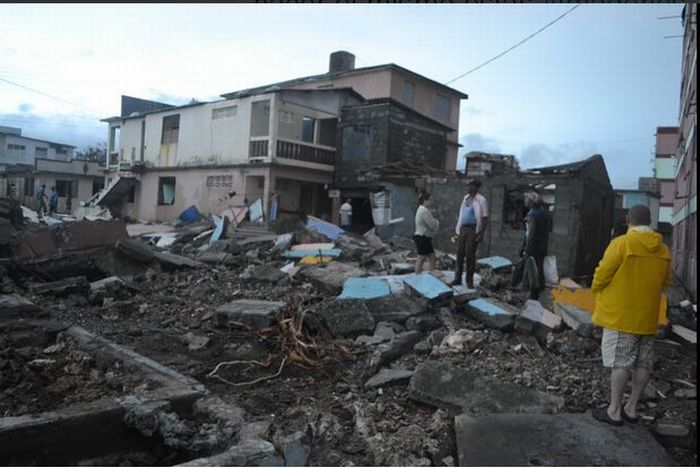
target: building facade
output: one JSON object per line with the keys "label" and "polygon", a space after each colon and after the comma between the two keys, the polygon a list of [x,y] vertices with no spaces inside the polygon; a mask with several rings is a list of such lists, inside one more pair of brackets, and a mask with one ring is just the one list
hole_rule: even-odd
{"label": "building facade", "polygon": [[19,128],[0,126],[0,164],[5,165],[21,165],[33,167],[36,158],[40,158],[61,161],[70,161],[73,157],[75,147],[70,145],[52,142],[44,140],[22,136],[22,130]]}
{"label": "building facade", "polygon": [[[657,190],[661,197],[659,211],[659,216],[658,220],[661,225],[671,226],[673,215],[673,209],[675,198],[675,188],[676,152],[678,147],[679,133],[679,127],[657,127],[656,132],[656,137],[654,167],[654,177],[657,182]],[[639,187],[640,190],[647,190],[649,187]]]}
{"label": "building facade", "polygon": [[672,219],[673,229],[673,267],[675,275],[679,278],[692,298],[696,300],[697,282],[697,176],[696,159],[697,155],[696,138],[697,119],[696,115],[697,103],[696,87],[697,81],[696,75],[697,39],[696,32],[697,26],[697,3],[687,3],[683,11],[682,18],[684,28],[682,78],[680,89],[679,124],[679,139],[676,152],[675,193]]}

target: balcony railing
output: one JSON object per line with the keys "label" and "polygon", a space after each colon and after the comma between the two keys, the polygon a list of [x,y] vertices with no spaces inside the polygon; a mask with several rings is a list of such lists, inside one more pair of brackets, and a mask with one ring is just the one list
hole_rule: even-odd
{"label": "balcony railing", "polygon": [[329,149],[313,145],[282,140],[277,140],[277,150],[276,157],[301,161],[330,165],[334,165],[336,158],[336,150]]}
{"label": "balcony railing", "polygon": [[260,157],[265,157],[269,156],[268,147],[268,140],[267,139],[263,140],[254,140],[249,142],[249,158]]}

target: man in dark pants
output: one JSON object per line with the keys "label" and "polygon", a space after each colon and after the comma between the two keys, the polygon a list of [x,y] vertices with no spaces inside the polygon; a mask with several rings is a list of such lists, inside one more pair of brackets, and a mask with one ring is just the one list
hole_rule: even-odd
{"label": "man in dark pants", "polygon": [[475,179],[468,182],[467,195],[463,198],[460,208],[455,231],[459,235],[456,271],[454,281],[450,284],[454,286],[462,284],[462,276],[466,258],[466,283],[469,290],[474,288],[473,280],[476,264],[476,253],[479,242],[483,239],[483,235],[487,225],[488,217],[488,207],[485,197],[478,193],[481,183]]}
{"label": "man in dark pants", "polygon": [[525,194],[525,205],[529,210],[525,218],[526,226],[526,238],[521,256],[529,257],[533,257],[537,266],[538,272],[539,285],[531,289],[530,294],[530,299],[538,300],[540,293],[544,290],[545,284],[545,279],[543,267],[544,259],[547,255],[548,251],[549,231],[549,225],[550,221],[549,214],[540,195],[534,192],[529,192]]}

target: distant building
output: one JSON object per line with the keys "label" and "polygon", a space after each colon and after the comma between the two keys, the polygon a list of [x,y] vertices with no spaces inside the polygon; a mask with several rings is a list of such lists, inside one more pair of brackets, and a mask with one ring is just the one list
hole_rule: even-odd
{"label": "distant building", "polygon": [[0,164],[7,165],[17,165],[34,166],[34,162],[36,158],[41,158],[60,161],[70,161],[73,157],[75,146],[59,143],[23,136],[20,128],[0,126]]}
{"label": "distant building", "polygon": [[514,155],[507,155],[472,151],[465,155],[466,162],[465,167],[465,172],[468,177],[481,177],[502,174],[510,174],[517,173],[520,169],[519,164]]}
{"label": "distant building", "polygon": [[640,190],[646,190],[660,193],[661,197],[659,215],[659,223],[666,224],[670,228],[673,216],[673,208],[675,196],[675,188],[676,154],[678,146],[679,136],[679,127],[657,127],[656,132],[656,138],[654,168],[654,175],[658,185],[655,190],[648,190],[649,187],[639,187]]}
{"label": "distant building", "polygon": [[614,236],[622,235],[626,233],[628,228],[625,217],[628,213],[630,208],[636,205],[643,205],[649,208],[651,213],[651,227],[656,230],[659,230],[659,222],[661,195],[657,191],[634,190],[616,190],[616,200],[614,216]]}
{"label": "distant building", "polygon": [[697,3],[686,3],[682,16],[682,22],[684,27],[682,77],[680,90],[679,125],[680,135],[676,152],[675,191],[672,220],[673,228],[673,268],[676,275],[681,280],[693,299],[696,299],[697,281],[697,177],[696,160],[697,156],[696,137],[697,115],[696,75],[697,41]]}

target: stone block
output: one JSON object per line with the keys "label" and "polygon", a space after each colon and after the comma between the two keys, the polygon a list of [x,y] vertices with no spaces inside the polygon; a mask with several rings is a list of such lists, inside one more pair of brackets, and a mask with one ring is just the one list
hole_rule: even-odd
{"label": "stone block", "polygon": [[494,256],[480,259],[476,260],[477,266],[489,268],[493,270],[498,270],[508,268],[514,265],[509,259],[499,256]]}
{"label": "stone block", "polygon": [[671,332],[675,338],[685,345],[695,346],[697,342],[696,341],[696,332],[680,325],[675,325],[675,324],[671,326]]}
{"label": "stone block", "polygon": [[563,319],[564,323],[580,335],[587,337],[591,337],[593,335],[594,327],[591,314],[584,310],[572,305],[557,303],[555,303],[555,313]]}
{"label": "stone block", "polygon": [[339,294],[346,280],[352,277],[361,277],[366,276],[366,272],[355,265],[347,263],[337,262],[333,262],[327,265],[320,265],[312,266],[304,269],[299,273],[304,277],[329,293],[335,295]]}
{"label": "stone block", "polygon": [[403,323],[410,318],[421,314],[425,311],[424,307],[410,297],[400,294],[387,297],[372,299],[365,302],[367,307],[374,319],[378,322],[384,321],[391,322]]}
{"label": "stone block", "polygon": [[343,289],[338,299],[356,299],[367,300],[389,296],[391,293],[389,286],[386,280],[369,277],[365,278],[348,278],[343,285]]}
{"label": "stone block", "polygon": [[[249,439],[242,442],[217,455],[209,457],[196,459],[177,466],[202,466],[206,467],[227,466],[272,466],[265,464],[266,465],[259,464],[265,460],[269,460],[269,457],[274,457],[276,452],[273,444],[267,441],[256,439]],[[264,462],[269,464],[269,461]]]}
{"label": "stone block", "polygon": [[215,325],[219,327],[225,326],[231,322],[238,322],[257,329],[270,327],[275,324],[276,316],[282,309],[285,305],[284,302],[277,302],[243,299],[245,300],[237,300],[220,306],[216,309],[214,317]]}
{"label": "stone block", "polygon": [[562,324],[562,318],[543,307],[539,301],[533,300],[527,300],[521,311],[521,317],[537,323],[551,330],[557,330],[561,328]]}
{"label": "stone block", "polygon": [[464,369],[456,367],[447,362],[425,362],[417,368],[409,383],[409,397],[417,401],[446,409],[468,411],[476,413],[556,413],[564,407],[564,398],[551,395],[513,384],[506,384],[490,379],[486,379]]}
{"label": "stone block", "polygon": [[402,369],[383,369],[365,382],[365,388],[378,388],[390,385],[403,384],[408,382],[413,374],[413,371]]}
{"label": "stone block", "polygon": [[467,311],[471,317],[489,327],[501,330],[507,330],[512,329],[516,318],[518,314],[518,310],[511,306],[495,299],[476,299],[468,302],[467,307]]}
{"label": "stone block", "polygon": [[374,353],[370,361],[370,368],[376,371],[403,355],[412,351],[414,346],[420,341],[423,335],[419,332],[415,331],[408,331],[397,335],[392,341],[386,344],[382,344]]}
{"label": "stone block", "polygon": [[455,417],[455,428],[459,466],[672,466],[676,464],[643,425],[627,425],[616,427],[598,422],[588,414],[576,414],[566,413],[557,415],[529,414],[496,414],[477,417],[464,414]]}
{"label": "stone block", "polygon": [[30,290],[35,294],[40,295],[47,295],[64,296],[70,294],[87,294],[90,288],[90,285],[84,276],[80,276],[76,277],[70,277],[57,281],[45,283],[34,283],[30,286]]}
{"label": "stone block", "polygon": [[350,337],[355,338],[360,335],[370,333],[375,329],[375,321],[363,301],[351,300],[336,300],[321,307],[314,315],[318,315],[334,337]]}
{"label": "stone block", "polygon": [[421,273],[423,274],[408,276],[403,280],[409,293],[415,297],[421,298],[429,303],[435,303],[449,298],[453,296],[454,292],[451,288],[446,285],[441,281],[428,273]]}

